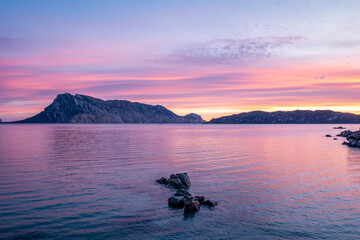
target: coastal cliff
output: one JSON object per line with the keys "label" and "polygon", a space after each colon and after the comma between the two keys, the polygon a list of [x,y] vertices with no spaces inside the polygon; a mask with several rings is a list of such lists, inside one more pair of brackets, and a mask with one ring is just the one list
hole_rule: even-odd
{"label": "coastal cliff", "polygon": [[230,116],[226,116],[212,119],[209,123],[214,124],[324,124],[329,123],[333,124],[338,123],[349,123],[347,124],[356,123],[360,123],[360,115],[349,113],[336,112],[328,110],[318,110],[314,111],[306,110],[298,110],[294,111],[280,111],[274,112],[254,111],[245,113],[235,114]]}
{"label": "coastal cliff", "polygon": [[122,100],[110,100],[106,101],[88,96],[78,94],[74,95],[67,93],[63,94],[59,94],[51,104],[38,114],[32,117],[20,121],[16,121],[16,123],[201,123],[205,122],[200,116],[193,113],[183,116],[179,116],[162,106],[156,105],[157,106]]}

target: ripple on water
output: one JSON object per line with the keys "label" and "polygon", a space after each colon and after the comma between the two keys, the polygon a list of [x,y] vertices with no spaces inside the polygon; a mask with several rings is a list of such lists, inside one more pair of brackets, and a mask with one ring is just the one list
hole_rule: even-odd
{"label": "ripple on water", "polygon": [[[347,147],[323,137],[324,133],[337,134],[330,125],[37,125],[0,125],[0,234],[0,238],[65,239],[69,238],[114,239],[182,239],[186,238],[205,239],[303,239],[359,239],[358,225],[360,217],[360,206],[358,202],[360,191],[360,150]],[[172,209],[167,206],[167,198],[175,191],[154,183],[155,179],[175,172],[188,172],[193,183],[190,192],[219,201],[219,205],[213,209],[204,207],[192,217],[184,217],[183,210]],[[350,129],[358,126],[347,125]]]}

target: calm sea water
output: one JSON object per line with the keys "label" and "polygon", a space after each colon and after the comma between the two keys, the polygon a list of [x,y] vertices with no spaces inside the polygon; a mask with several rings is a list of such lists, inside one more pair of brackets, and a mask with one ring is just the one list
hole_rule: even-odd
{"label": "calm sea water", "polygon": [[[360,150],[341,145],[342,138],[335,140],[323,137],[326,133],[335,134],[342,130],[332,130],[332,125],[33,125],[0,125],[0,238],[67,239],[221,239],[290,239],[294,238],[317,239],[360,239]],[[156,184],[154,180],[178,172],[187,172],[192,180],[191,192],[218,201],[220,205],[213,209],[204,207],[192,217],[185,218],[182,210],[175,210],[167,207],[167,200],[175,191]],[[359,125],[344,125],[350,129],[358,129]]]}

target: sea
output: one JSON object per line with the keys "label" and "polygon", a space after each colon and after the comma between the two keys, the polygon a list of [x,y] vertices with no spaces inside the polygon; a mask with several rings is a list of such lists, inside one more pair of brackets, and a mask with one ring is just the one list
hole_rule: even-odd
{"label": "sea", "polygon": [[[360,150],[343,145],[344,138],[325,137],[326,133],[334,136],[342,131],[329,124],[307,125],[256,125],[162,124],[0,124],[0,239],[360,239]],[[168,206],[168,199],[176,191],[156,183],[156,179],[187,171],[192,183],[189,191],[194,195],[200,195],[219,204],[213,208],[203,206],[194,215],[184,215],[183,209],[174,209]],[[358,130],[360,125],[342,125],[351,130]]]}

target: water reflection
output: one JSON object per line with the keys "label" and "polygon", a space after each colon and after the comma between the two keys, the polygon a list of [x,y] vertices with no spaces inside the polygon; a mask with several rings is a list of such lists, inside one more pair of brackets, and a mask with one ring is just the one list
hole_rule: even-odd
{"label": "water reflection", "polygon": [[[321,137],[327,133],[334,135],[340,130],[333,130],[331,125],[0,125],[0,208],[0,238],[12,237],[91,238],[140,238],[150,236],[161,239],[218,237],[227,239],[250,238],[359,238],[357,229],[360,210],[357,200],[360,196],[359,177],[360,150],[341,145],[341,141]],[[194,194],[204,195],[219,202],[219,206],[214,209],[203,208],[193,216],[184,219],[182,210],[168,209],[167,200],[173,191],[153,183],[160,176],[183,171],[189,172],[193,183],[191,190]]]}

